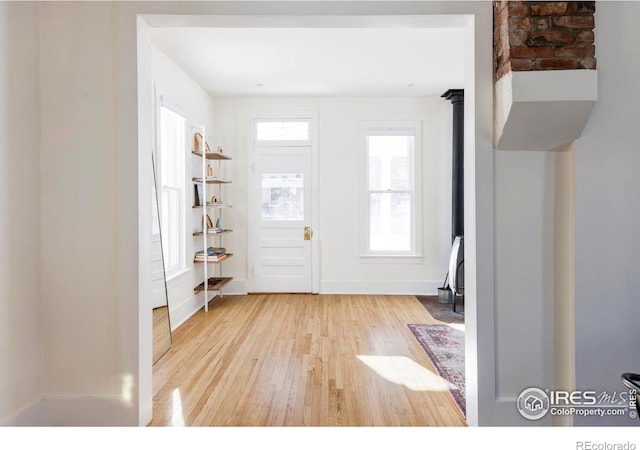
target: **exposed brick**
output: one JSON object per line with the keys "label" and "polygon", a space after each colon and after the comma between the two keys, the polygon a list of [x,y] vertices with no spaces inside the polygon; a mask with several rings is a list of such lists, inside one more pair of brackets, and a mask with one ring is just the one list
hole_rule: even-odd
{"label": "exposed brick", "polygon": [[530,58],[549,57],[553,55],[553,51],[551,46],[535,47],[520,46],[518,47],[511,47],[510,54],[512,58]]}
{"label": "exposed brick", "polygon": [[508,27],[506,21],[500,29],[496,30],[498,34],[496,49],[497,52],[502,52],[508,49],[509,45],[509,38]]}
{"label": "exposed brick", "polygon": [[497,53],[501,53],[509,49],[509,40],[508,33],[501,33],[500,37],[497,43],[496,50]]}
{"label": "exposed brick", "polygon": [[508,20],[506,20],[500,25],[499,30],[499,31],[502,35],[502,37],[508,38],[509,29],[509,25]]}
{"label": "exposed brick", "polygon": [[500,55],[504,54],[504,53],[509,51],[510,47],[508,44],[509,43],[505,44],[504,45],[502,40],[499,44],[501,50],[496,49],[495,55],[497,56]]}
{"label": "exposed brick", "polygon": [[536,61],[537,68],[541,70],[565,70],[576,69],[578,66],[578,62],[576,59],[564,58],[543,58]]}
{"label": "exposed brick", "polygon": [[509,29],[511,30],[516,29],[529,31],[533,30],[533,25],[532,21],[530,17],[526,17],[522,18],[509,18],[508,23],[509,21]]}
{"label": "exposed brick", "polygon": [[567,11],[567,2],[529,2],[530,6],[531,16],[541,16],[556,15],[565,14]]}
{"label": "exposed brick", "polygon": [[508,50],[498,55],[497,62],[498,67],[510,60],[511,56],[511,52],[512,51]]}
{"label": "exposed brick", "polygon": [[596,67],[595,51],[594,14],[597,2],[555,2],[509,1],[502,0],[493,2],[494,18],[494,65],[496,81],[511,71],[592,69]]}
{"label": "exposed brick", "polygon": [[594,29],[594,16],[561,16],[559,17],[555,17],[552,19],[555,26],[564,28],[583,29]]}
{"label": "exposed brick", "polygon": [[511,59],[511,55],[509,51],[507,51],[497,56],[496,61],[496,67],[499,67],[506,63]]}
{"label": "exposed brick", "polygon": [[589,69],[596,69],[596,58],[590,57],[592,58],[585,58],[580,60],[578,66],[578,68]]}
{"label": "exposed brick", "polygon": [[529,71],[533,69],[533,62],[529,59],[511,59],[511,67],[512,71]]}
{"label": "exposed brick", "polygon": [[549,22],[547,18],[538,18],[536,19],[535,20],[535,24],[534,28],[538,31],[544,31],[549,29]]}
{"label": "exposed brick", "polygon": [[576,45],[571,45],[559,47],[555,48],[554,52],[554,56],[558,57],[567,58],[579,58],[593,57],[595,54],[595,46],[592,44],[578,44]]}
{"label": "exposed brick", "polygon": [[595,40],[595,35],[593,31],[581,31],[576,34],[575,40],[576,42],[587,43],[593,43]]}
{"label": "exposed brick", "polygon": [[496,45],[494,51],[496,56],[497,55],[503,53],[509,49],[509,47],[508,42],[504,42],[506,41],[502,39],[500,39],[496,41]]}
{"label": "exposed brick", "polygon": [[595,1],[588,1],[586,2],[568,2],[567,13],[570,14],[593,14],[595,11]]}
{"label": "exposed brick", "polygon": [[494,16],[494,26],[496,27],[500,27],[503,23],[507,21],[508,15],[508,9],[504,8],[501,12]]}
{"label": "exposed brick", "polygon": [[571,31],[565,30],[558,30],[552,31],[535,32],[529,33],[529,37],[526,43],[530,46],[543,46],[551,44],[569,44],[574,42],[574,35]]}
{"label": "exposed brick", "polygon": [[529,8],[527,4],[529,2],[510,1],[508,5],[508,11],[509,17],[515,18],[522,17],[527,17],[530,15]]}
{"label": "exposed brick", "polygon": [[496,81],[503,77],[507,73],[511,72],[511,63],[509,62],[499,67],[496,71]]}
{"label": "exposed brick", "polygon": [[525,44],[528,39],[528,35],[527,31],[523,30],[516,29],[514,30],[510,30],[509,35],[509,42],[510,46],[519,46]]}

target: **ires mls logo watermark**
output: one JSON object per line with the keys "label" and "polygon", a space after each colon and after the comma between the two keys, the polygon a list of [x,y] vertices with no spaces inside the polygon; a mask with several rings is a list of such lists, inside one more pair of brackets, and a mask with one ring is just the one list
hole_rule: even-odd
{"label": "ires mls logo watermark", "polygon": [[519,396],[517,400],[517,409],[524,418],[531,420],[537,420],[545,416],[548,412],[550,408],[550,400],[546,392],[538,388],[527,388]]}
{"label": "ires mls logo watermark", "polygon": [[627,416],[632,419],[637,418],[636,404],[637,406],[636,390],[631,390],[627,392],[617,392],[575,391],[550,390],[531,387],[522,391],[517,400],[517,409],[522,416],[529,420],[538,420],[549,414],[556,416],[596,416],[600,417],[611,416]]}

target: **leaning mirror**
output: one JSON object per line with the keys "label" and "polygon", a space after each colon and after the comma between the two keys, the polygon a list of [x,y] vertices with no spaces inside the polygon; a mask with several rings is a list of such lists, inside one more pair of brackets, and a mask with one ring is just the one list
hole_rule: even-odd
{"label": "leaning mirror", "polygon": [[162,243],[162,239],[157,195],[155,161],[152,154],[152,161],[153,177],[154,183],[152,187],[152,221],[151,256],[152,278],[152,302],[153,324],[153,365],[171,348],[172,341],[165,270]]}

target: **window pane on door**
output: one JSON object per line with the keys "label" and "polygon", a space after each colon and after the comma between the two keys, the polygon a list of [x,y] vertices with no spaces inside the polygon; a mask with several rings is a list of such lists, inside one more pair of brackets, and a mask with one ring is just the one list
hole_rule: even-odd
{"label": "window pane on door", "polygon": [[369,233],[370,249],[374,251],[411,251],[411,193],[372,193],[370,196],[370,219]]}
{"label": "window pane on door", "polygon": [[262,210],[261,217],[263,221],[274,221],[278,220],[293,221],[300,221],[304,220],[304,178],[303,174],[262,174],[261,184],[262,188]]}

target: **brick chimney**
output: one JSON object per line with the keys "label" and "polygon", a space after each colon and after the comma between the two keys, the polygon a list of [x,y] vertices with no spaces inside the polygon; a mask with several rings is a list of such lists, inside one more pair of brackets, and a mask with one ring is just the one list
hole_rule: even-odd
{"label": "brick chimney", "polygon": [[508,72],[579,69],[596,69],[594,38],[594,24],[595,1],[578,2],[494,1],[494,60],[496,82]]}

